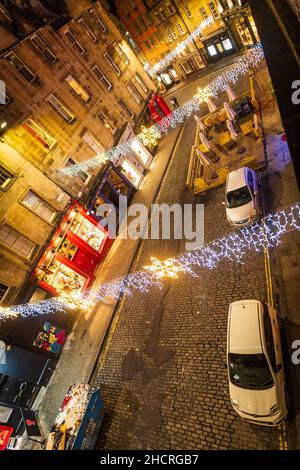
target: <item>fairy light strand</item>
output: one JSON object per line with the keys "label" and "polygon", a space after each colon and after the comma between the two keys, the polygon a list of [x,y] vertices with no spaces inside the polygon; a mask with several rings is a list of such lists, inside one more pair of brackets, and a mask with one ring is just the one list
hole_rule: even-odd
{"label": "fairy light strand", "polygon": [[174,50],[168,54],[162,60],[157,63],[152,67],[147,68],[147,71],[150,75],[152,77],[157,74],[160,70],[164,69],[167,65],[173,61],[176,57],[182,53],[186,46],[192,43],[202,32],[205,28],[211,24],[214,20],[212,16],[210,16],[202,22],[185,40],[178,44]]}
{"label": "fairy light strand", "polygon": [[185,252],[177,257],[164,261],[160,261],[154,258],[151,265],[139,271],[125,275],[125,276],[103,284],[82,294],[77,294],[69,298],[54,298],[31,304],[24,304],[0,309],[0,319],[36,316],[79,308],[84,310],[108,299],[117,300],[122,293],[132,297],[136,292],[148,294],[152,288],[163,288],[163,278],[168,277],[176,278],[178,273],[184,273],[196,278],[198,269],[216,269],[222,261],[237,262],[241,264],[246,253],[252,250],[259,252],[267,248],[271,249],[280,244],[283,235],[292,231],[300,231],[300,204],[299,201],[288,208],[269,215],[247,227],[236,230],[205,245],[199,249]]}
{"label": "fairy light strand", "polygon": [[[234,64],[217,77],[206,87],[201,91],[216,98],[219,93],[226,91],[227,85],[231,85],[236,83],[240,76],[247,75],[252,68],[257,68],[264,56],[262,46],[258,43]],[[97,168],[106,162],[118,157],[122,154],[125,156],[132,153],[132,149],[129,142],[124,142],[92,158],[79,163],[68,166],[57,170],[61,175],[70,176],[75,176],[82,172]],[[201,105],[196,93],[193,97],[181,106],[175,109],[170,115],[166,116],[156,124],[147,129],[150,135],[166,134],[177,126],[185,121],[185,119],[200,109]],[[137,135],[137,139],[143,144],[143,132]]]}

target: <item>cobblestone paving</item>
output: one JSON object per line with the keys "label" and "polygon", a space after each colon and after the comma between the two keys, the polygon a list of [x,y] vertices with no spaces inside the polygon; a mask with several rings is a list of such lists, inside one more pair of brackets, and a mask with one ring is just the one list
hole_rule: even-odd
{"label": "cobblestone paving", "polygon": [[[223,262],[214,270],[202,270],[195,279],[181,274],[176,281],[166,282],[162,291],[154,290],[147,295],[136,295],[132,298],[125,298],[116,315],[116,326],[111,337],[106,357],[94,374],[93,383],[101,387],[106,410],[106,415],[98,443],[99,449],[279,449],[279,433],[278,429],[256,426],[242,421],[234,412],[229,401],[227,371],[224,365],[226,358],[226,333],[229,302],[243,298],[266,298],[263,255],[253,252],[246,255],[243,264]],[[194,119],[190,118],[185,125],[183,134],[162,185],[157,203],[179,203],[200,202],[205,204],[205,243],[229,232],[222,203],[225,187],[210,191],[207,195],[198,198],[191,196],[185,188],[189,149],[195,133]],[[149,263],[151,255],[162,259],[176,254],[184,249],[183,242],[176,240],[164,241],[155,240],[142,242],[135,270]]]}

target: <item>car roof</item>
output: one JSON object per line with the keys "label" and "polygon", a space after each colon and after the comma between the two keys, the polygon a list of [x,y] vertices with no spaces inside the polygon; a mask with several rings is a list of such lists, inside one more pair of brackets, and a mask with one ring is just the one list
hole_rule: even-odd
{"label": "car roof", "polygon": [[236,189],[240,188],[246,185],[246,168],[240,168],[240,169],[230,172],[227,177],[227,184],[226,182],[227,192],[232,191]]}
{"label": "car roof", "polygon": [[262,313],[262,303],[256,300],[241,300],[243,301],[232,302],[229,308],[228,325],[228,352],[244,354],[257,354],[263,351],[261,335],[260,317]]}

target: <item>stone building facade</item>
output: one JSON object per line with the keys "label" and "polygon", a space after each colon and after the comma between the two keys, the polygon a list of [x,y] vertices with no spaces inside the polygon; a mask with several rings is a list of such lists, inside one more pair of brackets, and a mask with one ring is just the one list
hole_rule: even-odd
{"label": "stone building facade", "polygon": [[202,24],[210,17],[212,21],[207,24],[200,33],[196,35],[191,43],[182,49],[180,53],[172,63],[162,66],[157,75],[158,81],[162,82],[166,87],[170,87],[177,81],[186,79],[189,75],[211,63],[215,62],[257,42],[256,29],[249,9],[245,2],[234,0],[170,0],[166,1],[156,0],[125,0],[114,2],[119,16],[142,51],[151,67],[160,62]]}
{"label": "stone building facade", "polygon": [[144,108],[147,98],[156,87],[144,70],[142,64],[117,28],[111,17],[99,1],[64,1],[64,8],[53,12],[28,10],[18,11],[18,7],[10,8],[11,1],[0,7],[0,79],[6,90],[6,101],[0,108],[0,305],[10,305],[16,302],[25,282],[72,199],[84,200],[91,190],[98,171],[97,167],[87,173],[83,171],[74,177],[62,175],[59,169],[84,161],[112,147],[118,138],[119,130],[128,122],[134,125]]}

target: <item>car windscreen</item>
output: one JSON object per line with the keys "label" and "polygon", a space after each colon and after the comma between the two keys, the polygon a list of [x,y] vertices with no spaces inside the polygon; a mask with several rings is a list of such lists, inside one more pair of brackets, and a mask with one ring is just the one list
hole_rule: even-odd
{"label": "car windscreen", "polygon": [[274,384],[270,369],[264,354],[240,354],[230,353],[228,356],[228,363],[230,379],[233,384],[242,388],[255,389],[266,389],[272,387]]}
{"label": "car windscreen", "polygon": [[242,206],[250,202],[252,198],[247,186],[242,187],[232,191],[227,192],[227,207],[230,208],[234,208]]}

